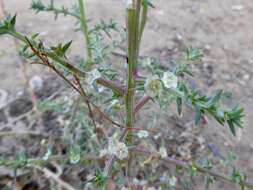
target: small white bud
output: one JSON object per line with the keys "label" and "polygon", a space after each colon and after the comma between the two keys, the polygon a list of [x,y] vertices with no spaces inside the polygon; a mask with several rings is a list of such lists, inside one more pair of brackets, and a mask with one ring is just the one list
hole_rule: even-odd
{"label": "small white bud", "polygon": [[168,154],[167,155],[167,151],[166,148],[162,146],[163,147],[160,147],[159,151],[161,158],[166,158]]}
{"label": "small white bud", "polygon": [[172,73],[173,72],[168,71],[164,73],[162,79],[162,81],[165,87],[169,89],[170,88],[175,88],[173,89],[177,88],[178,79],[177,76]]}
{"label": "small white bud", "polygon": [[115,156],[121,160],[122,160],[128,157],[128,149],[126,145],[122,142],[121,142],[117,143],[117,144],[115,148]]}
{"label": "small white bud", "polygon": [[142,130],[138,132],[137,135],[139,138],[146,138],[150,135],[149,134],[147,131],[143,130]]}

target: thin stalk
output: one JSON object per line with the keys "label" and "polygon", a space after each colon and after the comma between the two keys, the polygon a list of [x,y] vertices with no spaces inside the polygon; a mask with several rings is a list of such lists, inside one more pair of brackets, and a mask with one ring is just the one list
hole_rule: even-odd
{"label": "thin stalk", "polygon": [[86,14],[85,7],[86,9],[85,4],[85,0],[78,0],[79,9],[80,13],[80,19],[82,30],[84,34],[85,42],[86,40],[87,52],[88,61],[87,64],[87,68],[89,71],[92,63],[92,50],[90,48],[90,39],[88,25],[88,20]]}
{"label": "thin stalk", "polygon": [[142,4],[141,17],[140,25],[139,34],[139,43],[138,52],[140,48],[140,44],[143,34],[144,30],[146,25],[148,12],[148,5],[145,3]]}
{"label": "thin stalk", "polygon": [[[134,1],[133,2],[133,7],[127,9],[127,18],[128,40],[128,73],[127,86],[127,90],[125,99],[126,109],[126,125],[129,129],[134,127],[134,107],[135,85],[134,76],[137,72],[138,52],[139,40],[138,42],[139,34],[139,23],[140,5],[141,1],[140,0],[136,0]],[[128,173],[131,174],[130,167],[131,169],[132,158],[132,154],[130,154],[129,157],[128,169]],[[130,144],[132,144],[132,137],[131,132],[130,132],[127,139],[128,139]]]}

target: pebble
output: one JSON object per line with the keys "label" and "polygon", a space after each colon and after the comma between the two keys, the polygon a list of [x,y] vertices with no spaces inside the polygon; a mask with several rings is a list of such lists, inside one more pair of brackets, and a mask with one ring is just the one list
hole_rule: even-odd
{"label": "pebble", "polygon": [[0,108],[4,107],[6,105],[8,97],[8,94],[5,90],[1,89],[0,90]]}
{"label": "pebble", "polygon": [[207,44],[204,46],[204,48],[205,50],[210,51],[211,49],[211,45]]}
{"label": "pebble", "polygon": [[164,14],[164,11],[160,9],[160,10],[157,11],[157,14],[161,16],[165,15]]}
{"label": "pebble", "polygon": [[176,33],[176,40],[178,41],[182,41],[183,39],[183,37],[180,33]]}
{"label": "pebble", "polygon": [[250,75],[249,74],[245,74],[243,77],[244,80],[248,81],[250,79]]}
{"label": "pebble", "polygon": [[232,5],[231,9],[233,10],[231,11],[240,11],[245,8],[244,7],[244,6],[240,4],[236,5]]}
{"label": "pebble", "polygon": [[29,86],[33,89],[37,91],[41,90],[43,87],[43,83],[44,83],[41,77],[37,76],[33,76],[29,81]]}

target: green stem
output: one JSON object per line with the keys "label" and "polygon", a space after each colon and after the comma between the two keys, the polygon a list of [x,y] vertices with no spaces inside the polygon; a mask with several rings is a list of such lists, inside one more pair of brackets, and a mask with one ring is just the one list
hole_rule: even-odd
{"label": "green stem", "polygon": [[88,25],[88,20],[86,15],[85,6],[85,0],[78,0],[79,7],[80,13],[80,20],[82,28],[83,34],[84,32],[84,36],[87,46],[87,54],[88,60],[87,65],[87,69],[90,70],[92,63],[92,50],[90,48],[90,39]]}
{"label": "green stem", "polygon": [[[128,22],[127,21],[128,37],[128,71],[127,88],[126,99],[125,97],[126,105],[126,125],[129,129],[134,127],[134,105],[135,85],[134,76],[137,72],[138,52],[138,48],[139,40],[138,42],[139,34],[139,20],[140,4],[140,0],[135,0],[132,8],[128,8],[127,12],[127,16]],[[131,166],[132,159],[132,155],[130,153],[129,158],[128,169],[128,173],[131,174],[130,170]],[[128,140],[131,145],[132,143],[132,137],[131,132],[129,132],[127,140]]]}
{"label": "green stem", "polygon": [[139,36],[139,44],[138,51],[139,51],[141,39],[142,39],[143,33],[146,25],[147,19],[148,9],[148,5],[144,3],[142,6],[141,17],[140,27]]}

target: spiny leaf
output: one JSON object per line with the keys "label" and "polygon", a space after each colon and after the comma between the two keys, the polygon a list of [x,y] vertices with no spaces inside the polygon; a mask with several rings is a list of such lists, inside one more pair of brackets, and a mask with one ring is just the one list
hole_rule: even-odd
{"label": "spiny leaf", "polygon": [[185,54],[186,60],[191,61],[195,61],[199,60],[203,57],[203,53],[202,50],[201,50],[197,48],[190,47],[186,49]]}
{"label": "spiny leaf", "polygon": [[72,43],[72,41],[70,41],[66,43],[62,48],[63,53],[65,54],[70,47]]}
{"label": "spiny leaf", "polygon": [[154,4],[150,1],[152,0],[142,0],[142,5],[145,6],[149,6],[153,8],[155,8]]}
{"label": "spiny leaf", "polygon": [[16,16],[15,14],[12,18],[10,15],[5,18],[5,20],[1,21],[0,22],[0,35],[2,34],[6,34],[11,31],[15,30]]}
{"label": "spiny leaf", "polygon": [[178,97],[176,100],[177,104],[177,108],[179,116],[183,115],[182,114],[182,98]]}
{"label": "spiny leaf", "polygon": [[38,12],[42,11],[46,9],[46,6],[39,0],[33,0],[31,4],[31,7],[29,7],[37,13],[40,13]]}

